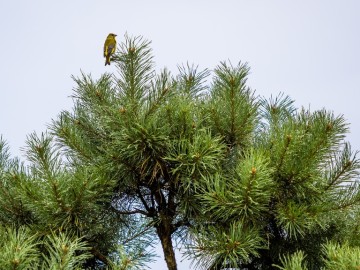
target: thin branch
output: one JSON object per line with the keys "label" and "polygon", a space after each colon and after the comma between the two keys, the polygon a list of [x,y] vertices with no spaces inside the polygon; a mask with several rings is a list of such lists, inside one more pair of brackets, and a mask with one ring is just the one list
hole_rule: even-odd
{"label": "thin branch", "polygon": [[139,198],[143,204],[143,205],[148,212],[149,213],[153,212],[154,211],[150,211],[153,209],[149,207],[140,190],[139,186],[138,185],[136,192]]}
{"label": "thin branch", "polygon": [[329,183],[327,187],[325,187],[325,191],[326,191],[332,187],[346,171],[352,164],[351,162],[347,162],[346,164],[338,174],[334,176],[332,180]]}
{"label": "thin branch", "polygon": [[185,219],[180,220],[174,224],[173,223],[173,228],[172,233],[176,231],[179,228],[183,226],[185,226],[190,227],[191,225],[191,224],[187,218],[183,218]]}
{"label": "thin branch", "polygon": [[144,229],[136,234],[129,238],[124,241],[123,242],[122,244],[124,245],[131,241],[139,236],[143,234],[147,231],[151,229],[153,227],[153,223],[151,222],[147,225],[146,225]]}
{"label": "thin branch", "polygon": [[121,211],[117,210],[115,211],[119,214],[128,215],[137,214],[141,214],[146,216],[150,216],[152,215],[148,212],[144,211],[140,209],[136,209],[132,211]]}
{"label": "thin branch", "polygon": [[109,265],[110,263],[110,262],[107,257],[100,252],[100,251],[93,247],[90,251],[94,256],[96,258],[103,262],[104,264]]}

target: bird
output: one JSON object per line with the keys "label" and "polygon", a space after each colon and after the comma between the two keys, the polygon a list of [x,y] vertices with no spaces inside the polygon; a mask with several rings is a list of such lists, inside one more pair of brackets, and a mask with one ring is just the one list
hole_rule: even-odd
{"label": "bird", "polygon": [[116,42],[115,37],[118,35],[111,33],[107,35],[107,37],[104,44],[104,57],[106,58],[105,65],[110,65],[110,56],[115,53],[116,47]]}

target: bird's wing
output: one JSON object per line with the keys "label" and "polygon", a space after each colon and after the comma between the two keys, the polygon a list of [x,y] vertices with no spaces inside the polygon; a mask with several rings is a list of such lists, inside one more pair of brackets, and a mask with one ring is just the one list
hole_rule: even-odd
{"label": "bird's wing", "polygon": [[111,44],[107,45],[104,45],[104,57],[105,57],[115,52],[115,45]]}

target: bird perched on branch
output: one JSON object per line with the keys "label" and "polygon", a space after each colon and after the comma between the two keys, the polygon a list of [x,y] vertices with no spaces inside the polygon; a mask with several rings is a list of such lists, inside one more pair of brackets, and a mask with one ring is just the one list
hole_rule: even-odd
{"label": "bird perched on branch", "polygon": [[111,33],[107,36],[104,46],[104,57],[106,58],[105,65],[110,65],[110,56],[115,53],[116,47],[116,42],[115,37],[118,35]]}

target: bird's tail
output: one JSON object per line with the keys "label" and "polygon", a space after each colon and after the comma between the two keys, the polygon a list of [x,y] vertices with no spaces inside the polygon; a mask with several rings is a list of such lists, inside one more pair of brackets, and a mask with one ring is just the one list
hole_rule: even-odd
{"label": "bird's tail", "polygon": [[110,55],[106,56],[105,66],[108,65],[110,65]]}

